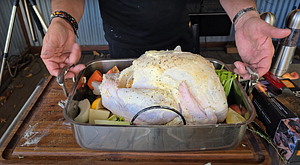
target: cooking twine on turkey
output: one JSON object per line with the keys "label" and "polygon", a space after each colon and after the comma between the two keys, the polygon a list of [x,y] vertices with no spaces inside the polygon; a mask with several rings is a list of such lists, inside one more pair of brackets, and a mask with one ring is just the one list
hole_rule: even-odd
{"label": "cooking twine on turkey", "polygon": [[[182,52],[179,46],[173,50],[159,51],[147,51],[144,55],[133,61],[133,64],[119,73],[104,74],[102,83],[99,87],[101,93],[103,106],[110,110],[115,115],[124,117],[125,121],[129,121],[141,110],[150,106],[166,106],[178,110],[185,118],[187,125],[212,124],[223,122],[227,116],[228,106],[224,90],[216,73],[213,64],[211,63],[202,56],[188,52]],[[164,109],[158,110],[157,109],[145,112],[138,117],[135,121],[136,124],[166,124],[171,125],[180,124],[182,120],[176,113]]]}

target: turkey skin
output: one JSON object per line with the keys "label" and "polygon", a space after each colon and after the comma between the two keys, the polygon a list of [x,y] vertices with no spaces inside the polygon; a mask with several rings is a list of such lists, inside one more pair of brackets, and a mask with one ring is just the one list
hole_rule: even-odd
{"label": "turkey skin", "polygon": [[[201,56],[188,52],[182,52],[175,49],[170,51],[147,51],[144,55],[133,61],[132,65],[119,73],[104,74],[102,83],[99,87],[102,99],[102,104],[113,113],[118,116],[122,116],[126,121],[131,121],[132,117],[144,108],[151,106],[167,106],[175,109],[183,115],[188,125],[211,124],[219,123],[224,121],[227,115],[228,107],[227,101],[224,90],[216,73],[213,64]],[[153,109],[140,114],[135,121],[135,124],[162,124],[175,125],[181,123],[181,118],[175,113],[171,111],[163,109]]]}

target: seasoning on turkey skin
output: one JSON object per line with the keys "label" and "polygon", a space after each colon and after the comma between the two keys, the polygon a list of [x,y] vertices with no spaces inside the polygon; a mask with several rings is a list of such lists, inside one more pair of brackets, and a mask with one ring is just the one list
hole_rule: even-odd
{"label": "seasoning on turkey skin", "polygon": [[[216,73],[213,65],[207,60],[201,56],[188,52],[184,52],[174,50],[170,51],[147,51],[144,55],[133,61],[133,64],[119,73],[104,74],[102,85],[99,86],[104,106],[118,116],[122,116],[125,120],[130,121],[135,114],[146,107],[158,105],[163,106],[168,106],[181,112],[185,118],[188,125],[209,124],[213,124],[223,122],[226,117],[228,109],[227,101],[224,90]],[[178,124],[180,118],[176,113],[166,110],[151,110],[140,115],[135,121],[136,124]]]}

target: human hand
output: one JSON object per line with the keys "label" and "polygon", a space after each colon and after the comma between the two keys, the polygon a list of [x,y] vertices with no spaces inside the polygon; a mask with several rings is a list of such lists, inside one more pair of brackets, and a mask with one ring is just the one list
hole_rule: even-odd
{"label": "human hand", "polygon": [[[75,35],[73,30],[71,26],[64,20],[60,18],[55,18],[57,19],[53,19],[43,40],[43,45],[41,53],[41,57],[51,75],[57,76],[60,69],[67,65],[75,64],[79,61],[81,54],[80,46],[75,42]],[[65,78],[72,78],[83,69],[85,68],[85,64],[79,64],[71,68],[65,76]]]}
{"label": "human hand", "polygon": [[260,77],[264,75],[270,68],[272,60],[274,53],[274,47],[272,42],[272,38],[284,38],[290,34],[290,29],[282,29],[274,27],[270,25],[258,17],[250,17],[239,25],[236,29],[235,37],[237,48],[243,62],[237,61],[234,64],[236,68],[233,71],[241,76],[245,79],[249,79],[250,75],[246,69],[244,63],[250,64],[252,66],[256,69]]}

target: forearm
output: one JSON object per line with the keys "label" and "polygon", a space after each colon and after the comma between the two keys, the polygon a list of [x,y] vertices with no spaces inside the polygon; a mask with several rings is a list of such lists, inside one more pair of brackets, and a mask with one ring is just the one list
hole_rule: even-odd
{"label": "forearm", "polygon": [[52,0],[51,4],[52,6],[52,12],[57,11],[59,10],[64,11],[68,13],[73,17],[74,17],[78,24],[83,14],[84,10],[84,8],[85,0]]}
{"label": "forearm", "polygon": [[[220,2],[222,6],[230,18],[232,22],[235,16],[240,10],[245,9],[249,7],[253,7],[256,8],[256,5],[254,0],[220,0]],[[237,23],[235,25],[236,30],[238,28],[242,25],[244,21],[249,19],[251,17],[259,17],[259,14],[255,11],[249,11],[238,19]]]}

